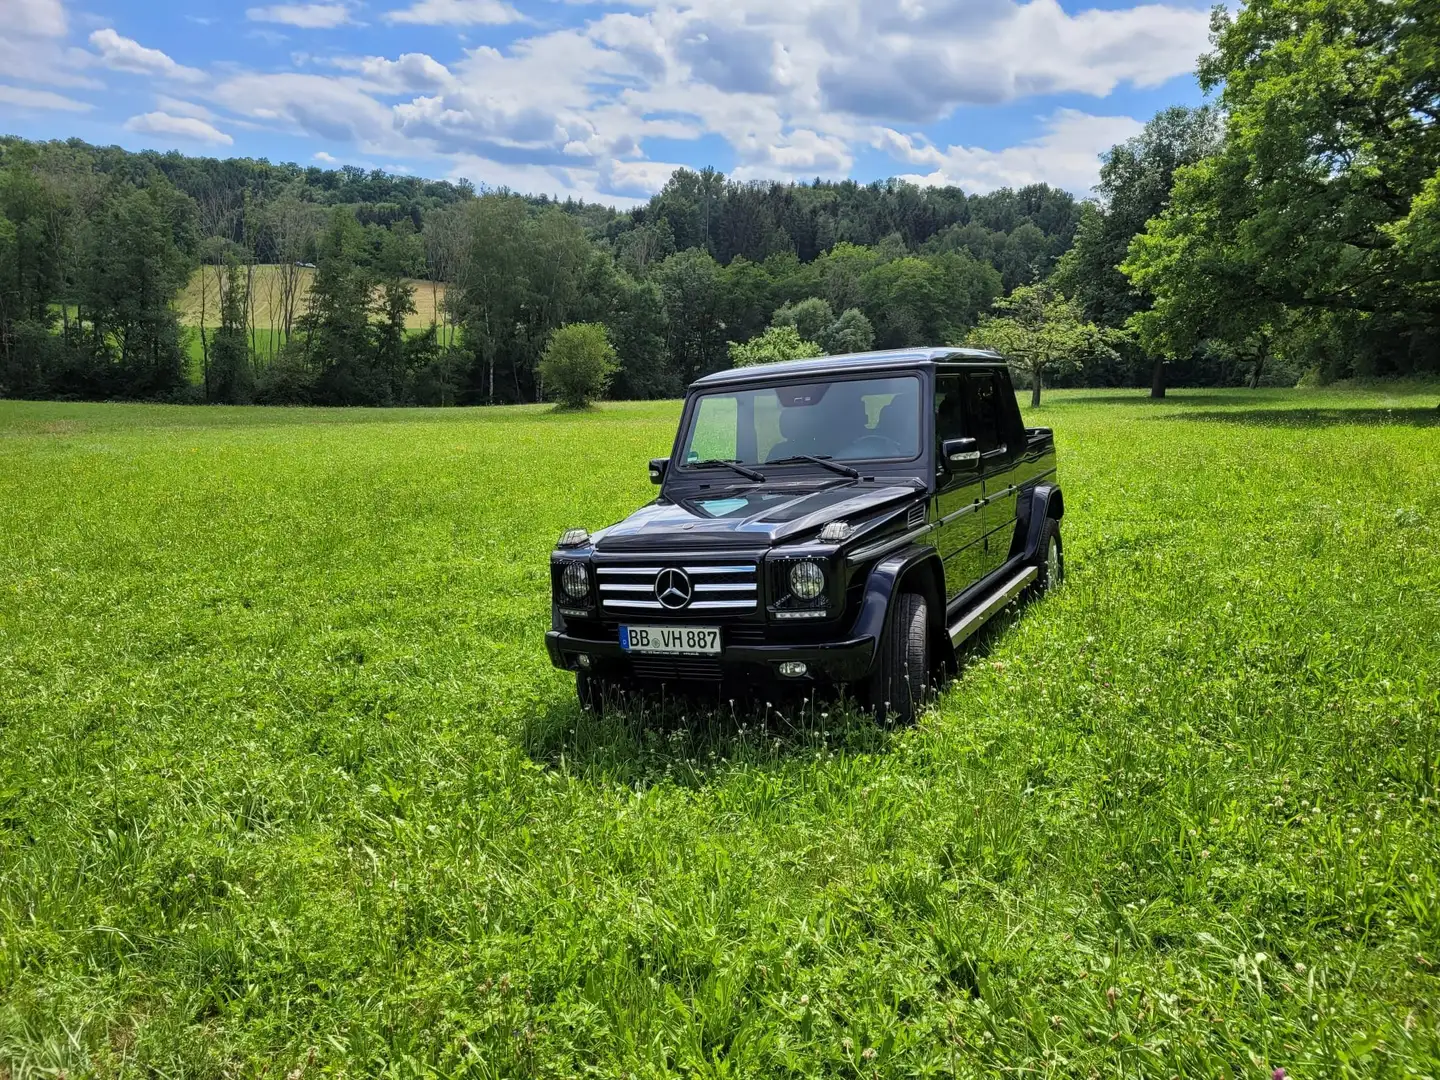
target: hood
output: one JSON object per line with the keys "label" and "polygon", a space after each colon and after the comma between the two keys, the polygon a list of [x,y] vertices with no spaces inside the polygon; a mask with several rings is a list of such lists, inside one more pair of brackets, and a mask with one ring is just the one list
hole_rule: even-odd
{"label": "hood", "polygon": [[833,520],[845,519],[857,523],[904,499],[915,498],[919,485],[845,481],[828,483],[739,485],[727,488],[719,487],[676,501],[660,500],[642,508],[596,535],[595,546],[600,552],[655,550],[671,548],[758,549],[799,538]]}

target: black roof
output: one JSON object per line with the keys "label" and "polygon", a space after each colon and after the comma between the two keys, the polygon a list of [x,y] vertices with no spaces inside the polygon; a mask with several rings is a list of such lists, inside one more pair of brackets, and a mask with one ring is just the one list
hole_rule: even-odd
{"label": "black roof", "polygon": [[882,371],[893,369],[932,366],[943,362],[956,363],[974,363],[992,365],[1005,362],[999,354],[986,350],[956,347],[914,347],[800,359],[718,371],[702,377],[691,384],[691,388],[704,388],[759,381],[783,380],[799,376],[822,376],[871,370]]}

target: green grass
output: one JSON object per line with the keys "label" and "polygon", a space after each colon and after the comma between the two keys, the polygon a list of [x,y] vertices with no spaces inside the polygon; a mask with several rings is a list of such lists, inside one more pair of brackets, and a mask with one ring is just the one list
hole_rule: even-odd
{"label": "green grass", "polygon": [[598,719],[575,708],[571,684],[546,663],[547,551],[563,526],[606,524],[651,496],[644,461],[669,451],[675,403],[607,405],[592,413],[242,409],[0,403],[0,1076],[517,1075],[1261,1077],[1282,1066],[1294,1077],[1437,1075],[1440,986],[1440,414],[1434,387],[1397,390],[1180,392],[1160,404],[1131,393],[1054,393],[1028,419],[1056,427],[1066,494],[1067,586],[987,631],[940,702],[912,729],[887,733],[829,706],[755,718],[649,709]]}

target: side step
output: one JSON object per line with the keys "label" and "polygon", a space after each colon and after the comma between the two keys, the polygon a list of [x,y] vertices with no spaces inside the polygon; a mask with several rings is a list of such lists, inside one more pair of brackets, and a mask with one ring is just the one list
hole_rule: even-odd
{"label": "side step", "polygon": [[976,632],[995,614],[1007,605],[1029,584],[1038,576],[1038,567],[1030,566],[1021,569],[998,588],[990,597],[965,613],[948,628],[953,645],[958,645]]}

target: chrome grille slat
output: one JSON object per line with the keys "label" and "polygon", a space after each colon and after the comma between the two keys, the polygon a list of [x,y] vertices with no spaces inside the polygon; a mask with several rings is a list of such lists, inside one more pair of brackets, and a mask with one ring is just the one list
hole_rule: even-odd
{"label": "chrome grille slat", "polygon": [[[741,564],[733,561],[711,564],[682,562],[678,561],[637,565],[597,565],[595,569],[602,610],[614,612],[664,612],[667,617],[682,618],[692,612],[737,614],[755,610],[758,605],[758,564]],[[654,592],[656,579],[668,570],[679,570],[692,580],[691,601],[678,609],[660,603]]]}

